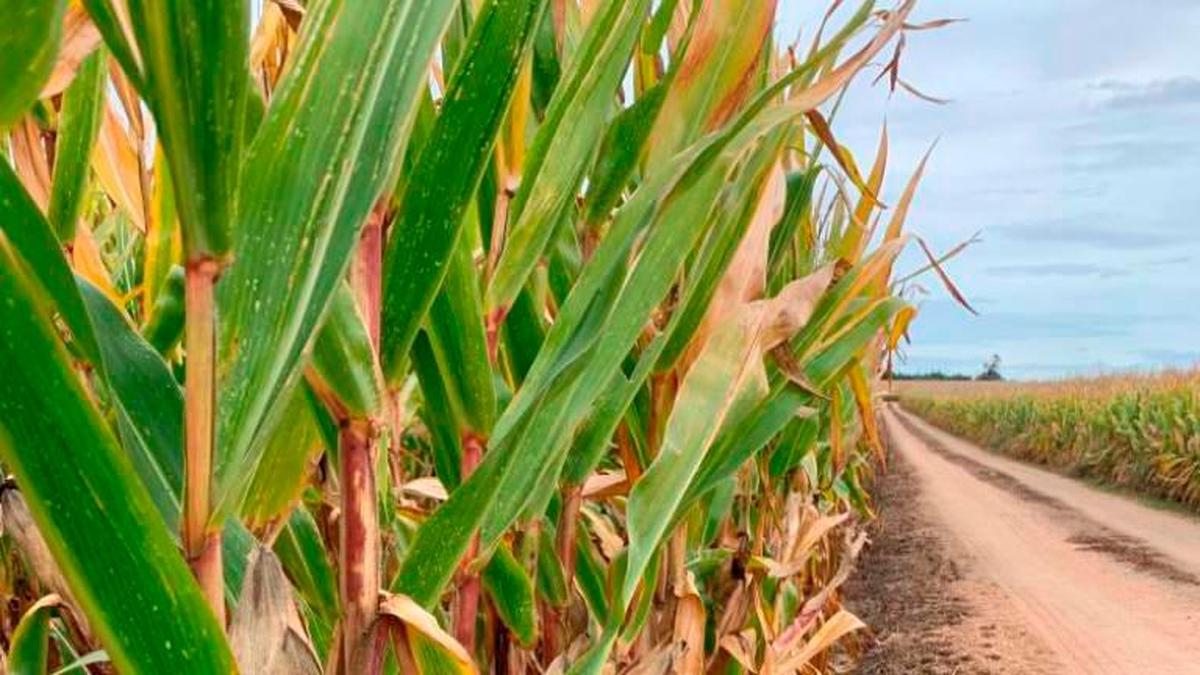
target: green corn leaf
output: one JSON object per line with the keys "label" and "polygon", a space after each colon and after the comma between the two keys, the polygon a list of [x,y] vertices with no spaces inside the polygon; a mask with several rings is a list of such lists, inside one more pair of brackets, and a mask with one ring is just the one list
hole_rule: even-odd
{"label": "green corn leaf", "polygon": [[245,0],[201,0],[179,3],[131,0],[126,9],[136,44],[136,57],[125,54],[120,24],[107,18],[115,14],[111,0],[89,0],[88,7],[103,6],[94,16],[118,58],[152,111],[175,189],[174,193],[182,230],[185,255],[190,259],[224,256],[230,249],[230,231],[238,206],[238,175],[244,148],[247,95],[250,90],[249,69],[249,3]]}
{"label": "green corn leaf", "polygon": [[554,22],[550,12],[545,12],[537,27],[533,45],[532,82],[531,102],[539,118],[543,118],[562,74],[554,32]]}
{"label": "green corn leaf", "polygon": [[566,605],[568,598],[568,591],[563,573],[563,566],[554,546],[554,539],[549,531],[542,529],[539,534],[537,559],[536,563],[537,585],[539,597],[554,607],[562,607]]}
{"label": "green corn leaf", "polygon": [[[562,446],[607,385],[641,332],[649,315],[668,292],[679,269],[701,236],[708,211],[742,155],[765,135],[823,102],[848,80],[857,67],[879,51],[900,26],[907,12],[893,15],[874,40],[804,94],[772,108],[770,104],[784,88],[808,72],[801,68],[761,92],[723,132],[705,137],[670,160],[656,175],[650,176],[617,213],[609,231],[589,260],[564,304],[522,386],[495,425],[489,449],[478,469],[420,528],[392,586],[428,607],[436,600],[475,531],[486,518],[482,547],[490,550],[499,534],[524,507],[523,492],[510,489],[534,476],[539,480],[555,480],[543,474],[554,449]],[[648,227],[642,251],[615,300],[596,307],[593,302],[611,283],[614,273],[625,263],[638,233]],[[579,327],[599,316],[603,320],[596,330],[580,331]],[[498,494],[517,508],[494,508]],[[525,442],[533,444],[534,452],[526,452]]]}
{"label": "green corn leaf", "polygon": [[820,419],[818,415],[792,421],[781,433],[769,460],[768,469],[772,478],[777,479],[781,477],[803,459],[809,452],[817,441],[820,430]]}
{"label": "green corn leaf", "polygon": [[521,186],[510,207],[507,237],[493,277],[489,281],[485,302],[489,314],[506,312],[547,246],[565,210],[572,201],[576,190],[595,152],[595,142],[614,103],[613,97],[632,54],[640,30],[650,4],[649,0],[605,3],[592,21],[577,54],[563,80],[556,89],[523,170]]}
{"label": "green corn leaf", "polygon": [[59,49],[66,0],[9,0],[0,5],[0,25],[7,27],[0,36],[0,75],[0,131],[5,130],[18,120],[39,97],[40,90],[52,70]]}
{"label": "green corn leaf", "polygon": [[[577,424],[610,381],[642,329],[647,316],[668,291],[678,269],[700,235],[705,217],[741,152],[774,126],[792,118],[780,114],[743,133],[740,126],[673,159],[619,210],[610,231],[583,270],[521,388],[495,426],[489,450],[477,471],[422,526],[392,586],[425,606],[435,601],[455,564],[465,550],[474,530],[486,518],[483,546],[486,550],[523,509],[535,480],[556,480],[544,474],[553,464],[553,450],[564,447]],[[641,255],[622,286],[614,286],[614,274],[625,260],[636,236],[653,214],[657,227],[651,227]],[[598,296],[619,287],[619,298],[592,305]],[[494,502],[499,495],[506,505],[497,509]],[[595,328],[579,329],[599,320]],[[759,111],[750,110],[746,122]]]}
{"label": "green corn leaf", "polygon": [[99,289],[80,278],[79,288],[98,339],[107,379],[114,392],[119,413],[119,428],[126,451],[170,532],[177,532],[183,481],[183,392],[159,354],[136,333],[123,314]]}
{"label": "green corn leaf", "polygon": [[[633,172],[666,96],[668,84],[660,83],[629,107],[618,114],[610,124],[601,143],[595,164],[591,171],[586,203],[586,218],[588,223],[600,222],[618,202],[625,185]],[[668,77],[677,72],[677,68],[673,68]]]}
{"label": "green corn leaf", "polygon": [[486,437],[490,432],[497,413],[497,406],[492,371],[489,358],[477,272],[472,261],[469,239],[462,236],[451,254],[443,286],[428,314],[426,331],[440,370],[444,386],[460,421],[459,436],[468,431]]}
{"label": "green corn leaf", "polygon": [[867,345],[892,319],[907,303],[898,298],[889,297],[871,302],[866,309],[854,317],[836,337],[820,348],[804,366],[807,375],[810,381],[820,387],[826,386],[849,365],[853,364],[854,360]]}
{"label": "green corn leaf", "polygon": [[440,114],[416,165],[408,175],[408,188],[401,201],[401,210],[385,256],[382,352],[389,379],[395,379],[419,327],[442,282],[452,250],[460,236],[464,214],[477,189],[491,153],[533,31],[546,7],[546,0],[521,0],[502,2],[490,0],[483,5],[449,85]]}
{"label": "green corn leaf", "polygon": [[522,382],[536,358],[545,336],[544,320],[539,315],[534,292],[525,287],[518,295],[512,306],[502,329],[502,333],[506,347],[505,352],[513,378],[518,383]]}
{"label": "green corn leaf", "polygon": [[623,372],[615,375],[616,382],[606,390],[586,424],[581,431],[567,460],[563,475],[564,482],[573,485],[581,485],[593,471],[602,458],[623,416],[649,374],[650,370],[659,358],[666,341],[660,337],[642,353],[633,373],[627,378]]}
{"label": "green corn leaf", "polygon": [[450,0],[389,2],[381,0],[354,3],[352,12],[345,0],[321,0],[308,5],[300,42],[244,162],[239,221],[246,225],[234,229],[236,258],[217,287],[222,324],[218,341],[220,388],[215,521],[232,511],[241,500],[272,424],[278,421],[284,393],[298,376],[304,352],[347,266],[360,226],[391,179],[390,170],[402,156],[430,59],[455,3]]}
{"label": "green corn leaf", "polygon": [[435,473],[446,488],[451,491],[461,483],[461,430],[466,426],[447,392],[446,383],[427,334],[421,331],[415,340],[412,351],[413,368],[418,378],[422,394],[421,416],[432,437],[432,451]]}
{"label": "green corn leaf", "polygon": [[84,60],[74,80],[64,93],[55,152],[51,194],[46,215],[60,241],[67,242],[72,240],[85,193],[93,145],[98,131],[104,103],[103,90],[105,79],[103,50],[98,50]]}
{"label": "green corn leaf", "polygon": [[620,596],[625,604],[631,599],[639,577],[680,508],[723,424],[754,417],[753,410],[770,392],[762,358],[767,351],[791,338],[808,322],[819,297],[826,291],[833,269],[829,267],[790,284],[774,298],[741,304],[722,319],[682,381],[657,457],[630,492],[627,514],[629,537],[628,571]]}
{"label": "green corn leaf", "polygon": [[0,160],[0,228],[17,254],[25,260],[50,298],[70,333],[71,344],[80,350],[85,358],[94,364],[99,363],[99,354],[91,324],[76,287],[74,277],[64,258],[54,234],[8,162]]}
{"label": "green corn leaf", "polygon": [[225,602],[230,606],[236,605],[242,589],[251,551],[258,545],[257,539],[245,527],[239,520],[233,520],[222,532],[221,547]]}
{"label": "green corn leaf", "polygon": [[537,638],[536,608],[533,583],[526,571],[506,546],[499,546],[481,575],[484,588],[490,597],[499,617],[523,646],[530,647],[534,644]]}
{"label": "green corn leaf", "polygon": [[49,224],[41,215],[6,163],[0,161],[0,202],[5,208],[0,227],[48,294],[55,312],[59,314],[87,359],[113,390],[118,410],[118,424],[127,452],[170,530],[174,532],[179,510],[178,496],[182,478],[182,393],[165,363],[133,330],[120,311],[99,291],[86,282],[76,280],[58,249]]}
{"label": "green corn leaf", "polygon": [[43,598],[35,603],[25,612],[12,635],[7,658],[7,672],[11,675],[43,675],[47,669],[49,646],[50,623],[56,608],[61,602],[57,596],[50,595]]}
{"label": "green corn leaf", "polygon": [[0,238],[0,325],[0,357],[6,376],[0,380],[0,455],[25,494],[33,517],[89,622],[117,668],[125,672],[165,672],[183,667],[195,673],[230,673],[234,666],[222,633],[133,467],[91,404],[43,308],[46,300],[22,270],[7,239]]}
{"label": "green corn leaf", "polygon": [[283,414],[286,423],[277,426],[269,439],[241,512],[242,517],[251,528],[263,527],[285,515],[298,500],[312,466],[313,457],[320,452],[324,444],[315,410],[321,404],[305,383],[300,383],[291,395]]}
{"label": "green corn leaf", "polygon": [[326,624],[332,626],[338,616],[337,578],[326,552],[317,524],[310,513],[304,507],[297,507],[292,511],[287,524],[280,533],[273,549],[302,599],[325,620]]}
{"label": "green corn leaf", "polygon": [[175,265],[170,270],[162,283],[143,331],[146,341],[162,354],[166,354],[180,341],[184,329],[185,313],[185,271],[181,266]]}
{"label": "green corn leaf", "polygon": [[786,281],[780,267],[786,253],[791,247],[797,231],[810,208],[817,179],[821,169],[820,165],[815,165],[806,171],[790,174],[787,178],[787,197],[783,216],[771,234],[770,250],[768,266],[769,289],[778,290]]}
{"label": "green corn leaf", "polygon": [[584,599],[591,614],[599,625],[607,625],[609,618],[609,609],[606,582],[606,571],[590,541],[586,524],[581,522],[577,530],[575,583]]}
{"label": "green corn leaf", "polygon": [[[658,580],[663,568],[660,562],[660,553],[656,552],[641,574],[640,581],[635,579],[635,585],[639,585],[643,589],[638,595],[636,604],[629,608],[628,615],[625,626],[621,632],[622,640],[627,642],[633,640],[641,631],[649,617],[651,609],[655,603],[655,590],[658,585]],[[629,573],[627,567],[625,574]],[[623,578],[628,580],[628,575]]]}
{"label": "green corn leaf", "polygon": [[812,395],[788,383],[784,383],[772,389],[771,395],[763,399],[745,417],[722,429],[712,449],[703,459],[683,503],[687,505],[733,474],[801,413],[806,411],[805,404],[811,401]]}
{"label": "green corn leaf", "polygon": [[[123,314],[100,290],[79,278],[79,289],[96,332],[107,382],[115,395],[113,402],[117,411],[117,425],[124,449],[167,528],[168,535],[174,540],[177,535],[182,493],[183,419],[183,392],[159,354],[136,333]],[[223,548],[226,595],[232,601],[236,599],[245,565],[245,555],[251,548],[253,537],[240,522],[235,522],[223,532]],[[289,484],[282,472],[273,477],[272,486],[276,492]],[[301,461],[298,466],[287,466],[294,474],[305,466]]]}
{"label": "green corn leaf", "polygon": [[628,504],[629,568],[619,602],[628,603],[645,568],[678,509],[687,487],[693,479],[705,454],[725,419],[736,414],[735,408],[742,407],[762,396],[767,385],[756,345],[758,327],[737,316],[718,328],[680,386],[673,413],[668,420],[662,446],[657,456],[631,491]]}
{"label": "green corn leaf", "polygon": [[382,379],[379,373],[370,336],[353,294],[348,284],[343,282],[335,292],[323,325],[315,338],[311,360],[312,368],[319,382],[318,393],[330,403],[336,417],[368,418],[376,415],[381,404]]}

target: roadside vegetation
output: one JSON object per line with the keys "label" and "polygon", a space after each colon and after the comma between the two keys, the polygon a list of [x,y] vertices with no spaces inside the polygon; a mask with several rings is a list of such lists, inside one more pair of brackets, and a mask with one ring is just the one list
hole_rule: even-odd
{"label": "roadside vegetation", "polygon": [[838,3],[793,46],[775,41],[773,0],[584,2],[539,0],[41,1],[3,4],[0,69],[0,464],[4,468],[0,638],[11,672],[231,673],[510,672],[793,672],[832,669],[836,645],[863,624],[840,605],[840,590],[864,541],[855,521],[871,512],[863,484],[879,442],[871,386],[916,313],[890,283],[924,161],[887,183],[894,202],[882,203],[889,145],[884,130],[875,155],[857,160],[833,136],[842,92],[857,77],[898,92],[904,34],[945,24],[912,20],[913,0],[886,7]]}
{"label": "roadside vegetation", "polygon": [[1164,499],[1200,512],[1200,370],[1192,369],[1148,375],[1117,375],[1050,382],[978,382],[904,383],[897,386],[902,406],[942,428],[998,452],[1153,497]]}

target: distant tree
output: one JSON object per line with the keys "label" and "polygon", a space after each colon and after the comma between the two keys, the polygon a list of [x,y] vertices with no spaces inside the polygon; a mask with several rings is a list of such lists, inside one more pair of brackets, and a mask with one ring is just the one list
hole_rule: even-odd
{"label": "distant tree", "polygon": [[1004,379],[999,370],[1001,362],[1001,358],[998,354],[994,354],[983,363],[982,370],[980,374],[976,376],[975,380],[986,381],[999,381]]}
{"label": "distant tree", "polygon": [[[909,380],[932,381],[965,381],[974,379],[970,375],[959,373],[947,373],[940,371],[931,371],[923,373],[915,373],[895,372],[890,379],[901,381]],[[885,379],[888,379],[888,373],[885,373]]]}

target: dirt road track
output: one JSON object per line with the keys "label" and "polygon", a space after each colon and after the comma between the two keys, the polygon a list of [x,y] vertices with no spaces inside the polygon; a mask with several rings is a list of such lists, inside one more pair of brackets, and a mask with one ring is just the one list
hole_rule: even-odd
{"label": "dirt road track", "polygon": [[[960,663],[948,669],[932,661],[922,672],[1184,673],[1200,673],[1200,520],[1147,507],[1073,480],[991,454],[891,406],[883,414],[897,460],[903,463],[920,508],[915,518],[927,522],[906,525],[931,529],[929,547],[940,548],[954,569],[953,580],[909,578],[910,584],[928,583],[959,606],[959,616],[932,627],[945,635],[946,657]],[[882,622],[913,620],[895,612]],[[884,626],[876,630],[905,632],[905,626]],[[883,528],[888,528],[888,503],[883,503]],[[986,648],[985,659],[969,653]],[[894,672],[885,666],[868,672]]]}

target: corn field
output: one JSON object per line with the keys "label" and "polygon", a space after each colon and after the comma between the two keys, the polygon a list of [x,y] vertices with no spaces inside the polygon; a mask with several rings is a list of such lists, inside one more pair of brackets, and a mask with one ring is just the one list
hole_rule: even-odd
{"label": "corn field", "polygon": [[1200,371],[1190,370],[1150,375],[1129,375],[1039,383],[946,383],[905,387],[900,395],[904,406],[932,423],[999,452],[1200,510]]}
{"label": "corn field", "polygon": [[915,0],[884,8],[836,3],[791,46],[774,36],[776,0],[357,0],[194,0],[4,0],[0,11],[0,405],[2,645],[9,673],[235,673],[814,672],[844,669],[853,655],[844,638],[863,627],[838,596],[862,545],[870,456],[881,449],[872,405],[879,369],[916,314],[889,283],[924,160],[884,205],[887,133],[864,168],[833,136],[841,95],[857,76],[897,87],[905,33],[944,24],[910,20]]}

